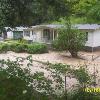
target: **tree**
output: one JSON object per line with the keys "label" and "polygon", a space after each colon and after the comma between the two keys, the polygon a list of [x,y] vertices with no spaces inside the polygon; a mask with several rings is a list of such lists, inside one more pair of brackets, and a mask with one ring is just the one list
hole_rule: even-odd
{"label": "tree", "polygon": [[0,0],[0,21],[2,21],[2,24],[0,25],[5,26],[13,26],[11,27],[17,26],[26,25],[27,22],[28,26],[31,22],[33,17],[31,16],[33,16],[32,11],[30,7],[31,5],[32,7],[32,0],[28,0],[28,3],[27,0]]}
{"label": "tree", "polygon": [[54,41],[54,46],[56,43],[56,47],[61,50],[65,50],[70,52],[72,56],[73,57],[77,57],[78,55],[78,51],[82,50],[82,49],[85,45],[85,34],[77,29],[78,28],[73,27],[70,23],[70,21],[67,21],[63,26],[62,28],[58,30],[59,35],[57,39]]}
{"label": "tree", "polygon": [[[16,58],[15,62],[8,59],[6,60],[0,60],[0,100],[54,100],[58,98],[56,92],[55,94],[56,89],[61,89],[63,85],[62,77],[58,75],[57,74],[55,70],[53,70],[53,73],[49,68],[45,70],[47,70],[51,71],[52,75],[51,77],[55,79],[53,80],[48,78],[44,76],[44,73],[39,71],[37,72],[31,73],[31,71],[30,67],[34,67],[33,64],[32,58],[33,57],[29,56],[26,58],[20,58],[22,57]],[[56,86],[54,87],[56,88],[52,87],[53,82],[57,83],[57,87]],[[23,64],[25,60],[25,63],[27,60],[26,66]],[[23,66],[25,68],[20,68]],[[59,80],[60,78],[60,82]]]}
{"label": "tree", "polygon": [[100,24],[100,1],[98,0],[97,1],[93,6],[92,6],[90,10],[88,10],[88,12],[87,16],[88,20],[89,20],[89,18],[92,23],[96,23]]}
{"label": "tree", "polygon": [[81,15],[84,16],[85,16],[88,10],[90,10],[93,5],[96,5],[94,4],[98,1],[96,0],[80,0],[78,4],[76,4],[74,8],[75,8],[76,14],[80,15],[81,17]]}
{"label": "tree", "polygon": [[20,26],[29,26],[38,24],[43,23],[50,21],[57,20],[61,17],[64,17],[70,15],[68,14],[73,12],[72,8],[73,8],[72,6],[76,4],[79,1],[77,0],[70,1],[68,0],[27,0],[29,1],[25,0],[0,0],[0,26],[13,26],[11,27]]}
{"label": "tree", "polygon": [[[22,57],[16,58],[16,60],[15,61],[7,60],[0,60],[0,100],[66,100],[66,95],[68,98],[68,100],[80,100],[83,98],[87,100],[99,100],[100,96],[100,94],[92,93],[88,93],[84,92],[84,86],[90,86],[92,85],[91,82],[93,76],[89,75],[88,72],[87,66],[78,66],[79,69],[73,69],[73,67],[69,65],[57,64],[52,64],[48,62],[43,63],[45,62],[36,61],[43,66],[38,66],[41,68],[45,71],[47,71],[46,74],[49,73],[49,76],[45,76],[43,72],[39,71],[35,71],[31,73],[31,71],[30,67],[33,68],[34,68],[33,59],[32,61],[32,56],[28,56],[27,58],[20,58]],[[70,92],[68,89],[68,92],[64,91],[64,80],[63,80],[65,75],[67,76],[65,77],[73,78],[77,79],[77,80],[79,84],[72,86]],[[22,64],[25,62],[27,62],[26,64]]]}
{"label": "tree", "polygon": [[[75,20],[79,18],[80,17],[82,17],[80,18],[84,20],[83,23],[84,23],[85,20],[85,23],[100,23],[99,19],[100,21],[99,17],[100,19],[100,8],[99,4],[100,6],[100,1],[98,0],[80,0],[78,4],[76,4],[74,8],[75,10],[75,17],[76,19]],[[80,22],[82,23],[81,21],[83,21],[81,20]]]}

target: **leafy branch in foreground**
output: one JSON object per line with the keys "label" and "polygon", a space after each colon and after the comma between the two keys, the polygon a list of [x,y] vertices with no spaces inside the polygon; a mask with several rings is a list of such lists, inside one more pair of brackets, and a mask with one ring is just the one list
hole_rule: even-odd
{"label": "leafy branch in foreground", "polygon": [[[0,99],[4,100],[8,99],[6,100],[66,100],[65,97],[70,98],[67,100],[73,100],[72,97],[74,98],[76,95],[76,99],[74,100],[77,100],[77,96],[77,95],[81,98],[85,93],[83,90],[84,87],[81,86],[82,84],[89,85],[90,76],[88,74],[86,70],[82,67],[81,67],[78,69],[77,70],[72,68],[71,67],[70,65],[56,64],[52,64],[48,62],[46,63],[42,62],[38,62],[38,64],[42,66],[39,66],[35,65],[34,60],[33,62],[32,56],[28,56],[27,58],[22,58],[20,57],[15,60],[16,61],[6,60],[0,60]],[[64,78],[65,74],[68,77],[72,78],[76,78],[78,82],[78,87],[75,86],[71,89],[66,92],[65,90],[64,92]],[[34,70],[37,68],[39,68],[38,72]],[[81,100],[82,99],[78,99],[79,100]],[[73,92],[76,91],[75,93]],[[100,99],[95,99],[98,100]],[[81,88],[81,92],[80,90]]]}

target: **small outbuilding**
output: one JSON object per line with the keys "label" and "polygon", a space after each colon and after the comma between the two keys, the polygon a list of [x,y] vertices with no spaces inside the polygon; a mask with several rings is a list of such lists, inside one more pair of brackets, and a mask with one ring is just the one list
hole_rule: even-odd
{"label": "small outbuilding", "polygon": [[4,39],[18,39],[23,38],[23,29],[26,29],[23,27],[14,27],[16,28],[5,27],[5,32],[3,34]]}

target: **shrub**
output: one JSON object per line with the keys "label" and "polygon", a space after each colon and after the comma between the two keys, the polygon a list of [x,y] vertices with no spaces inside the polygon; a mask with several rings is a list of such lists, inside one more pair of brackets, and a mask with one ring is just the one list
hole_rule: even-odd
{"label": "shrub", "polygon": [[38,54],[39,52],[39,54],[43,53],[47,53],[48,52],[47,47],[45,44],[35,43],[28,45],[27,52],[31,54]]}
{"label": "shrub", "polygon": [[21,43],[28,44],[28,40],[23,39],[19,39],[18,42]]}
{"label": "shrub", "polygon": [[[31,61],[33,57],[29,56],[28,57],[23,59],[24,58],[16,58],[16,61],[10,61],[10,59],[6,60],[7,61],[3,60],[0,60],[0,100],[58,100],[54,98],[57,98],[57,94],[56,96],[54,89],[55,90],[52,86],[52,80],[45,77],[43,72],[35,72],[33,75],[31,72],[30,66],[33,66]],[[26,68],[25,66],[25,65],[20,64],[20,61],[24,62],[25,60],[26,62]],[[21,68],[21,66],[24,66],[25,68]],[[7,66],[7,68],[4,67]]]}
{"label": "shrub", "polygon": [[10,50],[8,49],[10,49],[8,44],[4,43],[5,44],[1,44],[0,47],[0,53],[6,52]]}
{"label": "shrub", "polygon": [[4,43],[8,43],[6,44],[11,43],[18,43],[18,40],[14,40],[8,39],[7,41],[6,39]]}
{"label": "shrub", "polygon": [[20,53],[21,52],[25,52],[27,48],[27,45],[26,44],[14,43],[10,43],[6,44],[8,43],[4,43],[0,45],[0,53],[7,52],[8,51],[12,51]]}
{"label": "shrub", "polygon": [[[30,67],[33,66],[32,56],[28,56],[27,58],[16,58],[16,61],[10,61],[10,59],[6,60],[0,60],[0,100],[100,100],[100,95],[99,93],[85,92],[84,89],[87,86],[92,86],[89,84],[87,84],[83,87],[82,88],[81,84],[76,84],[76,86],[72,86],[68,91],[62,91],[64,88],[63,74],[64,76],[66,71],[66,74],[69,78],[73,78],[73,74],[75,75],[78,80],[79,81],[84,83],[84,82],[86,83],[87,79],[85,77],[89,76],[87,72],[83,67],[82,69],[79,65],[80,69],[73,69],[72,70],[71,65],[55,64],[39,62],[41,64],[43,64],[41,68],[42,68],[49,72],[50,78],[46,76],[45,75],[41,70],[39,71],[37,71],[32,74],[31,71]],[[25,64],[24,64],[20,64],[20,60],[23,63],[26,61],[26,67]],[[87,74],[83,77],[82,77],[83,73],[87,73]],[[23,66],[24,68],[21,67]],[[85,81],[82,80],[84,79]],[[58,92],[60,91],[61,93]],[[67,74],[68,72],[68,76]],[[81,74],[81,78],[80,76]],[[71,76],[72,74],[72,77]],[[80,81],[81,80],[83,81]],[[58,85],[55,85],[56,84]]]}
{"label": "shrub", "polygon": [[9,45],[9,51],[14,51],[16,47],[16,43],[11,43],[7,44]]}
{"label": "shrub", "polygon": [[[19,53],[24,52],[26,52],[27,48],[27,44],[23,44],[19,43],[18,45],[18,43],[14,45],[10,45],[12,46],[12,51]],[[15,48],[14,49],[14,47],[15,47]]]}
{"label": "shrub", "polygon": [[59,51],[63,51],[61,47],[60,49],[61,46],[59,46],[57,40],[55,40],[52,42],[52,46],[53,50]]}
{"label": "shrub", "polygon": [[2,53],[2,45],[0,45],[0,53]]}
{"label": "shrub", "polygon": [[37,54],[40,53],[38,54],[45,53],[49,50],[47,50],[47,46],[45,44],[37,43],[30,44],[22,42],[23,43],[19,42],[13,42],[15,43],[11,42],[6,43],[8,42],[4,43],[1,43],[0,46],[0,53],[6,52],[9,51],[17,52],[18,53],[27,52],[31,54],[35,54],[35,53]]}

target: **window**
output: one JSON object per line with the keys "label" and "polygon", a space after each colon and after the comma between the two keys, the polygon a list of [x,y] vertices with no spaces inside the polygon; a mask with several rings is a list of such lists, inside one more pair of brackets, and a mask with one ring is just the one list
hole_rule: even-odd
{"label": "window", "polygon": [[24,31],[24,35],[30,37],[30,31]]}
{"label": "window", "polygon": [[86,41],[88,41],[88,32],[86,32]]}
{"label": "window", "polygon": [[32,35],[36,35],[37,34],[33,31],[32,30]]}
{"label": "window", "polygon": [[55,29],[54,34],[54,39],[58,38],[57,37],[57,31]]}

